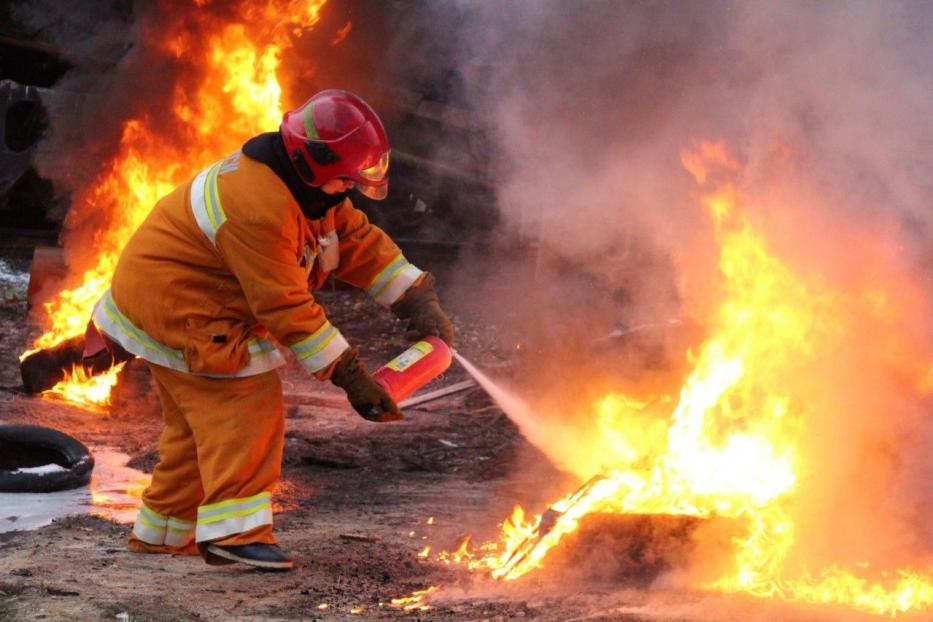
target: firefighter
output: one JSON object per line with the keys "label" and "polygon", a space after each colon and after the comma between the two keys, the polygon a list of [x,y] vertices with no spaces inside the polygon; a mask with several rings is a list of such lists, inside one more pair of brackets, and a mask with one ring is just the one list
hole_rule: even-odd
{"label": "firefighter", "polygon": [[309,374],[343,388],[353,409],[369,421],[384,422],[402,419],[396,404],[360,363],[358,352],[328,319],[309,291],[321,286],[329,275],[362,289],[408,322],[409,337],[438,336],[451,344],[454,330],[438,301],[432,276],[409,263],[394,242],[351,204],[351,190],[377,200],[387,196],[390,147],[380,118],[361,98],[342,90],[325,90],[284,116],[278,132],[258,134],[232,155],[208,167],[158,202],[123,250],[110,287],[94,309],[93,322],[106,337],[147,362],[161,401],[164,423],[159,443],[159,457],[128,543],[133,552],[201,554],[208,564],[243,563],[267,569],[288,569],[293,562],[274,542],[271,492],[279,477],[284,434],[281,382],[276,368],[285,362],[274,342],[288,348]]}

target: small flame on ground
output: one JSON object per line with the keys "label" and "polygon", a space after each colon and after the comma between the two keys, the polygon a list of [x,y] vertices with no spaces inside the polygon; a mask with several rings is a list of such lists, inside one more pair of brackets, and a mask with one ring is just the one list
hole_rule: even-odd
{"label": "small flame on ground", "polygon": [[110,396],[112,388],[117,384],[119,372],[123,369],[125,363],[119,363],[104,373],[89,377],[82,366],[76,365],[66,374],[65,378],[50,389],[42,393],[43,397],[61,400],[77,405],[90,408],[99,408],[110,404]]}
{"label": "small flame on ground", "polygon": [[424,603],[425,597],[439,590],[439,586],[431,586],[425,589],[414,591],[410,596],[397,598],[391,600],[389,605],[406,611],[427,611],[433,607]]}

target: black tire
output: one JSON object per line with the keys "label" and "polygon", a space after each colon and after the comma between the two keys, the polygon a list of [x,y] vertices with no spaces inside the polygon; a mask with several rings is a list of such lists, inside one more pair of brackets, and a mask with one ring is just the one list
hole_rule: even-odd
{"label": "black tire", "polygon": [[[65,433],[47,427],[28,425],[2,425],[0,429],[0,492],[47,492],[81,487],[89,482],[94,464],[93,456],[85,445]],[[15,472],[19,469],[43,466],[55,463],[65,469],[41,473],[31,472]]]}

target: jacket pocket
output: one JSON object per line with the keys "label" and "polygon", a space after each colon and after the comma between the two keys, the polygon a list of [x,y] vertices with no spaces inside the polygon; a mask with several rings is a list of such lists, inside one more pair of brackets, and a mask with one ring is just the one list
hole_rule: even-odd
{"label": "jacket pocket", "polygon": [[249,334],[248,329],[243,323],[233,319],[220,319],[201,316],[189,316],[185,321],[186,334],[184,352],[184,358],[190,372],[204,374],[233,375],[248,365],[250,358],[248,344]]}

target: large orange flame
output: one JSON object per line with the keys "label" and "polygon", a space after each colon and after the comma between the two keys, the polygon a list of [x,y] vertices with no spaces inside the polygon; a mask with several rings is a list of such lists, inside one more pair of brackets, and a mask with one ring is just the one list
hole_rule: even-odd
{"label": "large orange flame", "polygon": [[[71,239],[67,242],[92,247],[88,265],[69,266],[81,284],[63,291],[45,305],[47,329],[34,343],[34,349],[45,349],[84,332],[95,303],[109,285],[121,249],[157,201],[204,166],[238,148],[249,136],[276,128],[282,115],[282,92],[277,75],[283,52],[291,45],[292,37],[314,26],[325,0],[268,0],[263,3],[250,3],[224,12],[224,21],[217,23],[218,15],[202,13],[202,1],[187,14],[178,16],[175,29],[151,33],[153,48],[190,70],[174,84],[171,95],[172,125],[159,125],[149,114],[123,120],[121,141],[115,157],[101,167],[100,175],[79,194],[69,218],[90,214],[107,223],[93,232],[93,239]],[[51,391],[77,402],[107,403],[109,391],[85,389],[80,374],[73,375]]]}
{"label": "large orange flame", "polygon": [[[813,277],[803,278],[778,259],[741,210],[741,199],[732,179],[742,168],[721,144],[704,143],[683,154],[683,163],[704,190],[702,200],[712,217],[720,249],[719,268],[722,279],[722,302],[709,323],[708,337],[692,360],[693,366],[669,415],[664,400],[642,400],[611,394],[595,405],[597,434],[588,437],[579,454],[600,455],[602,473],[576,492],[554,503],[546,514],[528,518],[520,506],[502,525],[501,541],[471,546],[468,538],[454,553],[441,553],[438,559],[492,572],[493,577],[512,581],[543,565],[548,552],[589,513],[598,512],[729,517],[747,523],[747,534],[734,542],[734,557],[720,578],[705,587],[817,603],[842,604],[873,613],[890,615],[933,606],[933,575],[905,568],[868,575],[865,567],[832,566],[815,574],[789,559],[796,540],[796,523],[789,506],[800,492],[802,473],[817,472],[820,466],[802,451],[805,406],[800,399],[808,379],[799,376],[820,354],[838,347],[852,327],[847,324],[851,306],[868,307],[874,320],[898,307],[898,293],[882,286],[869,295],[848,295]],[[581,477],[593,476],[593,463],[581,457]],[[920,385],[928,372],[922,369],[911,376]]]}

